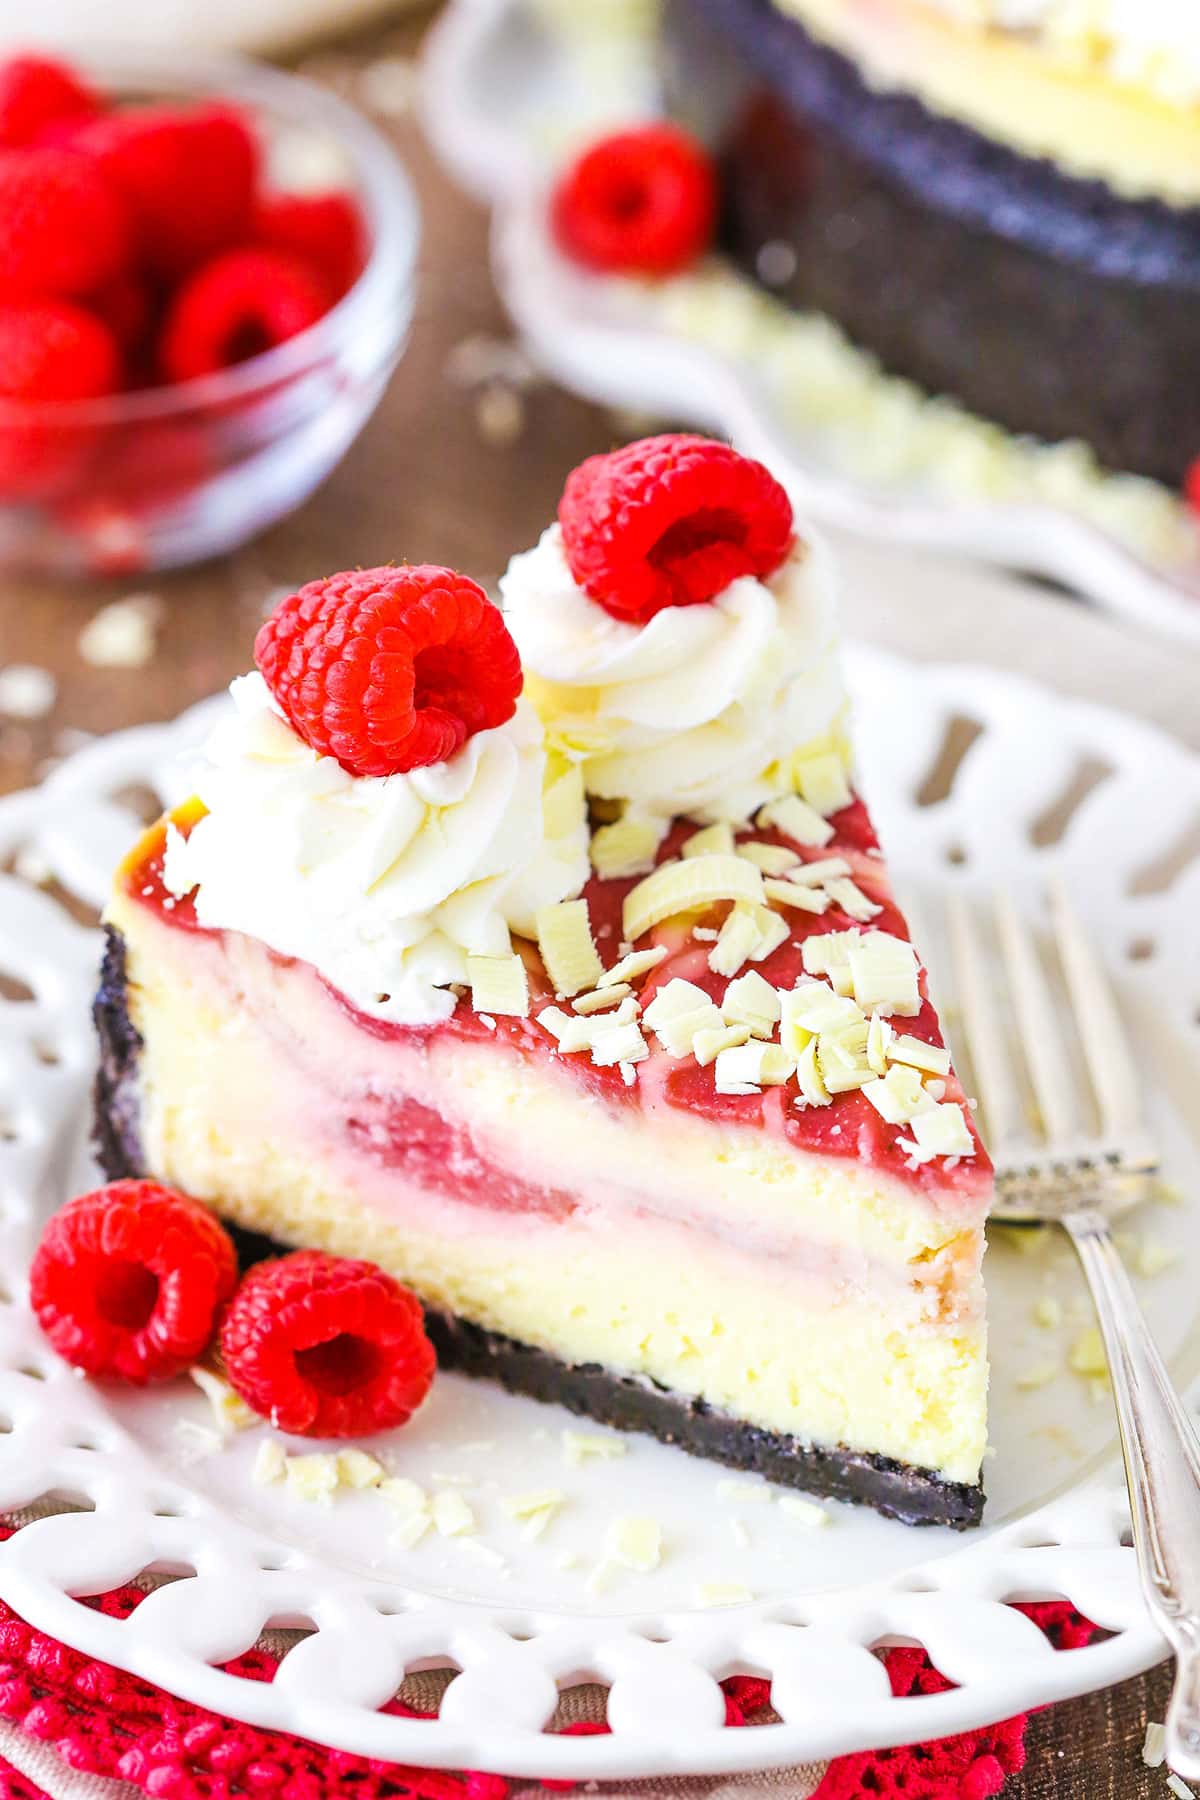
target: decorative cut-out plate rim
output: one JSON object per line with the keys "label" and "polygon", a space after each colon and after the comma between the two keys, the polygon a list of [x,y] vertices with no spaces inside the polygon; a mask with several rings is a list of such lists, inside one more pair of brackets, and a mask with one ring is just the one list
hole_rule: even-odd
{"label": "decorative cut-out plate rim", "polygon": [[[19,1294],[0,1310],[0,1409],[14,1428],[0,1437],[0,1509],[16,1512],[49,1493],[87,1496],[96,1507],[31,1523],[0,1548],[0,1595],[36,1627],[218,1713],[397,1762],[575,1779],[747,1771],[946,1734],[1115,1682],[1150,1666],[1163,1652],[1140,1601],[1120,1473],[1110,1465],[1000,1526],[971,1534],[931,1561],[917,1532],[904,1570],[832,1591],[770,1593],[731,1609],[588,1611],[574,1589],[539,1604],[436,1591],[338,1566],[246,1522],[162,1466],[115,1414],[103,1388],[77,1379],[46,1350]],[[993,754],[1028,783],[1010,820],[995,810],[980,841],[1008,860],[1018,888],[1042,868],[1047,852],[1003,850],[1006,827],[1025,822],[1082,754],[1102,754],[1131,793],[1163,781],[1193,805],[1200,794],[1200,759],[1148,724],[987,669],[907,662],[879,651],[852,651],[852,687],[869,696],[859,740],[871,740],[886,697],[901,700],[910,718],[897,761],[914,767],[956,714],[977,717],[985,729],[957,772],[949,799],[919,812],[909,799],[912,830],[928,839],[969,825],[955,796]],[[62,1052],[56,1069],[34,1059],[12,1091],[17,1131],[0,1144],[0,1174],[10,1202],[0,1224],[0,1253],[9,1281],[18,1285],[38,1207],[60,1177],[65,1143],[79,1137],[91,1067],[86,1006],[94,976],[96,932],[75,923],[49,895],[10,875],[0,877],[0,962],[35,991],[31,1008],[0,1001],[0,1045],[15,1051],[48,1032]],[[90,836],[122,790],[141,782],[169,790],[172,757],[194,742],[211,702],[169,724],[125,731],[86,747],[53,772],[41,788],[0,800],[0,861],[24,845],[89,904],[102,900],[110,869]],[[1059,1653],[1007,1602],[1064,1596],[1113,1635],[1089,1648]],[[955,1688],[900,1704],[870,1647],[894,1639],[922,1642]],[[559,1687],[590,1676],[608,1683],[611,1736],[565,1737],[544,1732]],[[436,1720],[416,1721],[379,1713],[408,1666],[441,1658],[460,1667]],[[288,1654],[272,1684],[247,1682],[213,1667],[250,1647],[264,1626],[306,1619],[318,1629]],[[769,1673],[781,1724],[726,1731],[717,1680],[736,1672]],[[163,1586],[121,1623],[77,1602],[155,1566],[198,1573]],[[1178,937],[1190,898],[1172,892],[1128,898],[1118,923],[1149,919],[1166,942]],[[1142,816],[1135,825],[1140,855],[1159,840]],[[1052,856],[1070,856],[1086,803]],[[1166,976],[1139,969],[1134,978],[1164,987]],[[880,788],[894,778],[879,759]]]}
{"label": "decorative cut-out plate rim", "polygon": [[[510,118],[502,110],[508,74],[519,58],[503,54],[529,42],[521,0],[452,0],[429,36],[425,57],[424,122],[437,153],[465,187],[494,208],[493,261],[497,284],[514,322],[543,367],[557,380],[598,403],[672,416],[724,434],[740,447],[768,462],[810,518],[869,538],[950,554],[1064,583],[1115,616],[1186,643],[1200,646],[1200,572],[1190,569],[1186,579],[1144,557],[1085,518],[1049,503],[949,500],[902,483],[877,488],[832,466],[816,442],[782,424],[746,359],[669,330],[648,309],[642,318],[627,296],[619,308],[607,308],[599,297],[604,285],[561,263],[545,231],[545,163],[522,136],[515,99]],[[483,117],[475,101],[485,69],[503,71],[488,83],[493,113]]]}

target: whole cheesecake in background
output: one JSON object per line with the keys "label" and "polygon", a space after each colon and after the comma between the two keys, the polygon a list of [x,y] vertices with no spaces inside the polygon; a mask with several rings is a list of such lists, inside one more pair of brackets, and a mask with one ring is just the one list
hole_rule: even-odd
{"label": "whole cheesecake in background", "polygon": [[1200,451],[1200,19],[1189,5],[1135,5],[1128,0],[665,0],[662,58],[669,106],[720,154],[726,247],[781,299],[828,316],[885,367],[1014,431],[1051,442],[1082,439],[1105,466],[1180,486]]}
{"label": "whole cheesecake in background", "polygon": [[99,998],[98,1144],[109,1174],[149,1171],[209,1201],[227,1220],[286,1245],[319,1247],[378,1262],[420,1294],[441,1363],[819,1494],[864,1502],[909,1523],[975,1524],[981,1513],[987,1374],[981,1258],[991,1179],[852,771],[830,562],[764,468],[699,437],[662,437],[588,461],[569,478],[557,522],[505,575],[502,617],[462,576],[430,568],[368,570],[313,583],[279,607],[204,754],[194,801],[150,831],[119,870],[107,915],[109,946]]}

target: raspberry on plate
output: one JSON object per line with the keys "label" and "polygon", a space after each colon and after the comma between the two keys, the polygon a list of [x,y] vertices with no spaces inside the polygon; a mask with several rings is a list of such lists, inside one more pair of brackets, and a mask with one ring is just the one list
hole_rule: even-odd
{"label": "raspberry on plate", "polygon": [[100,109],[98,98],[73,71],[58,61],[36,56],[19,56],[0,63],[0,147],[18,147],[35,143],[46,129],[62,122],[94,116]]}
{"label": "raspberry on plate", "polygon": [[215,373],[270,350],[312,326],[328,311],[331,297],[322,276],[296,258],[276,251],[251,248],[229,251],[204,265],[179,289],[169,307],[162,331],[159,356],[166,379],[177,382]]}
{"label": "raspberry on plate", "polygon": [[100,169],[72,151],[47,148],[10,149],[0,156],[0,288],[7,297],[80,297],[104,285],[123,270],[130,248],[129,219],[119,194]]}
{"label": "raspberry on plate", "polygon": [[568,564],[577,583],[612,616],[641,624],[664,608],[708,602],[740,576],[770,577],[786,559],[794,540],[792,508],[786,492],[763,465],[735,452],[730,446],[692,434],[662,434],[586,460],[567,479],[558,512]]}
{"label": "raspberry on plate", "polygon": [[707,249],[714,232],[718,202],[716,178],[708,154],[691,135],[670,123],[656,123],[608,135],[582,152],[557,182],[551,201],[551,223],[559,246],[573,259],[597,270],[666,276],[690,265]]}
{"label": "raspberry on plate", "polygon": [[332,756],[353,775],[382,776],[446,761],[476,732],[497,727],[512,717],[523,684],[519,656],[501,614],[474,580],[432,564],[349,571],[310,583],[281,602],[257,634],[254,657],[272,693],[299,736],[318,752]]}
{"label": "raspberry on plate", "polygon": [[92,157],[123,195],[133,219],[139,257],[152,272],[167,280],[176,280],[220,252],[247,239],[252,215],[259,159],[258,143],[248,124],[231,106],[216,103],[184,109],[162,105],[111,114],[85,127],[71,139],[75,148]]}
{"label": "raspberry on plate", "polygon": [[138,1385],[165,1380],[183,1372],[201,1356],[213,1337],[219,1310],[233,1291],[237,1278],[236,1254],[228,1234],[207,1207],[154,1181],[126,1179],[73,1199],[50,1219],[43,1233],[30,1273],[30,1299],[42,1329],[60,1356],[92,1375],[115,1376]]}
{"label": "raspberry on plate", "polygon": [[253,229],[256,242],[287,253],[311,265],[324,278],[334,296],[340,298],[356,280],[365,260],[364,228],[361,214],[351,195],[338,191],[316,194],[278,194],[266,196],[258,203]]}
{"label": "raspberry on plate", "polygon": [[374,1264],[312,1251],[302,1251],[251,1267],[226,1313],[219,1340],[229,1381],[249,1406],[286,1433],[348,1439],[403,1425],[427,1395],[436,1368],[435,1354],[424,1328],[422,1308],[415,1295]]}

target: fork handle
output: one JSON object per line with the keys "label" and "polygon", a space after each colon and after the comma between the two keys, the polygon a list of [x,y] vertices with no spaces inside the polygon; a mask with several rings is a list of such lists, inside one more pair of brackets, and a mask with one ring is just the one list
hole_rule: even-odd
{"label": "fork handle", "polygon": [[1166,1761],[1185,1780],[1200,1781],[1200,1439],[1168,1375],[1103,1216],[1083,1208],[1064,1219],[1090,1285],[1110,1368],[1130,1498],[1134,1541],[1145,1598],[1153,1618],[1176,1654],[1176,1675],[1166,1721]]}

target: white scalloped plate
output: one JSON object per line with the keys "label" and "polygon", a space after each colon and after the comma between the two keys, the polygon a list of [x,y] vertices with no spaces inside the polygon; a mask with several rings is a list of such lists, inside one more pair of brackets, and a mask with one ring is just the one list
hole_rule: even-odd
{"label": "white scalloped plate", "polygon": [[[40,1628],[212,1709],[344,1748],[404,1762],[577,1779],[751,1769],[947,1733],[1125,1678],[1163,1653],[1139,1600],[1121,1482],[1111,1462],[1112,1414],[1075,1374],[1023,1393],[1017,1378],[1047,1352],[1061,1358],[1087,1316],[1068,1251],[1056,1244],[1033,1258],[1001,1245],[989,1257],[995,1376],[987,1521],[974,1535],[910,1531],[855,1508],[832,1506],[825,1530],[800,1528],[775,1503],[719,1497],[715,1466],[633,1437],[623,1458],[579,1470],[565,1466],[559,1436],[566,1414],[446,1376],[416,1422],[376,1447],[395,1468],[427,1484],[459,1480],[481,1523],[476,1540],[430,1539],[407,1551],[388,1541],[393,1516],[377,1494],[350,1494],[324,1509],[254,1485],[249,1471],[263,1426],[212,1450],[196,1437],[206,1406],[186,1383],[138,1396],[78,1380],[41,1342],[24,1300],[24,1270],[42,1216],[92,1176],[84,1145],[93,1052],[87,1014],[99,940],[48,893],[6,873],[0,876],[0,1064],[0,1254],[8,1291],[0,1319],[0,1509],[23,1507],[48,1495],[93,1507],[30,1524],[0,1549],[0,1595]],[[1200,863],[1163,887],[1160,860],[1192,829],[1200,803],[1200,760],[1143,724],[980,669],[913,666],[858,649],[850,658],[866,787],[936,967],[941,894],[948,883],[1007,884],[1031,907],[1049,867],[1062,869],[1108,951],[1153,1079],[1155,1125],[1174,1181],[1197,1186],[1196,1120],[1175,1107],[1200,1090],[1200,986],[1194,922],[1200,909]],[[178,753],[194,745],[217,702],[170,725],[126,732],[88,746],[32,791],[0,800],[0,865],[39,863],[89,907],[103,902],[113,862],[137,827],[126,793],[147,782],[168,802],[187,784]],[[659,1518],[667,1552],[654,1574],[625,1573],[597,1594],[587,1584],[607,1521],[630,1509]],[[1182,1379],[1197,1372],[1196,1295],[1186,1259],[1150,1289],[1162,1342]],[[1005,1601],[1065,1595],[1113,1635],[1089,1649],[1059,1654]],[[870,1648],[895,1638],[924,1643],[955,1689],[897,1702]],[[560,1737],[543,1731],[560,1687],[589,1676],[610,1684],[611,1737]],[[406,1668],[433,1660],[460,1666],[436,1723],[380,1715]],[[769,1674],[781,1724],[726,1732],[717,1681],[737,1670]],[[214,1668],[283,1623],[315,1626],[268,1686]],[[542,1540],[525,1542],[501,1499],[545,1484],[566,1488],[569,1501]],[[981,726],[943,801],[916,799],[952,720],[965,716]],[[176,1575],[123,1623],[78,1601],[149,1569]],[[1200,1224],[1194,1212],[1159,1205],[1135,1223],[1196,1265]],[[1039,824],[1084,768],[1107,770],[1052,845]],[[722,1610],[699,1610],[692,1590],[709,1580],[743,1583],[754,1599]],[[1030,1304],[1049,1285],[1066,1310],[1057,1334],[1032,1325]]]}
{"label": "white scalloped plate", "polygon": [[[826,435],[791,422],[772,391],[771,375],[751,357],[664,327],[655,305],[632,284],[598,280],[558,257],[543,226],[545,173],[564,143],[657,109],[651,58],[634,33],[593,36],[582,51],[532,19],[528,0],[453,0],[431,33],[425,61],[425,126],[439,153],[463,184],[494,207],[493,260],[497,282],[510,313],[539,361],[554,378],[600,403],[679,420],[722,433],[765,462],[783,479],[806,517],[893,544],[910,544],[1035,573],[1066,584],[1113,613],[1185,642],[1200,644],[1200,552],[1183,567],[1167,571],[1140,556],[1100,527],[1051,504],[1021,505],[948,497],[909,481],[880,487],[849,475]],[[541,0],[549,14],[564,0]]]}

